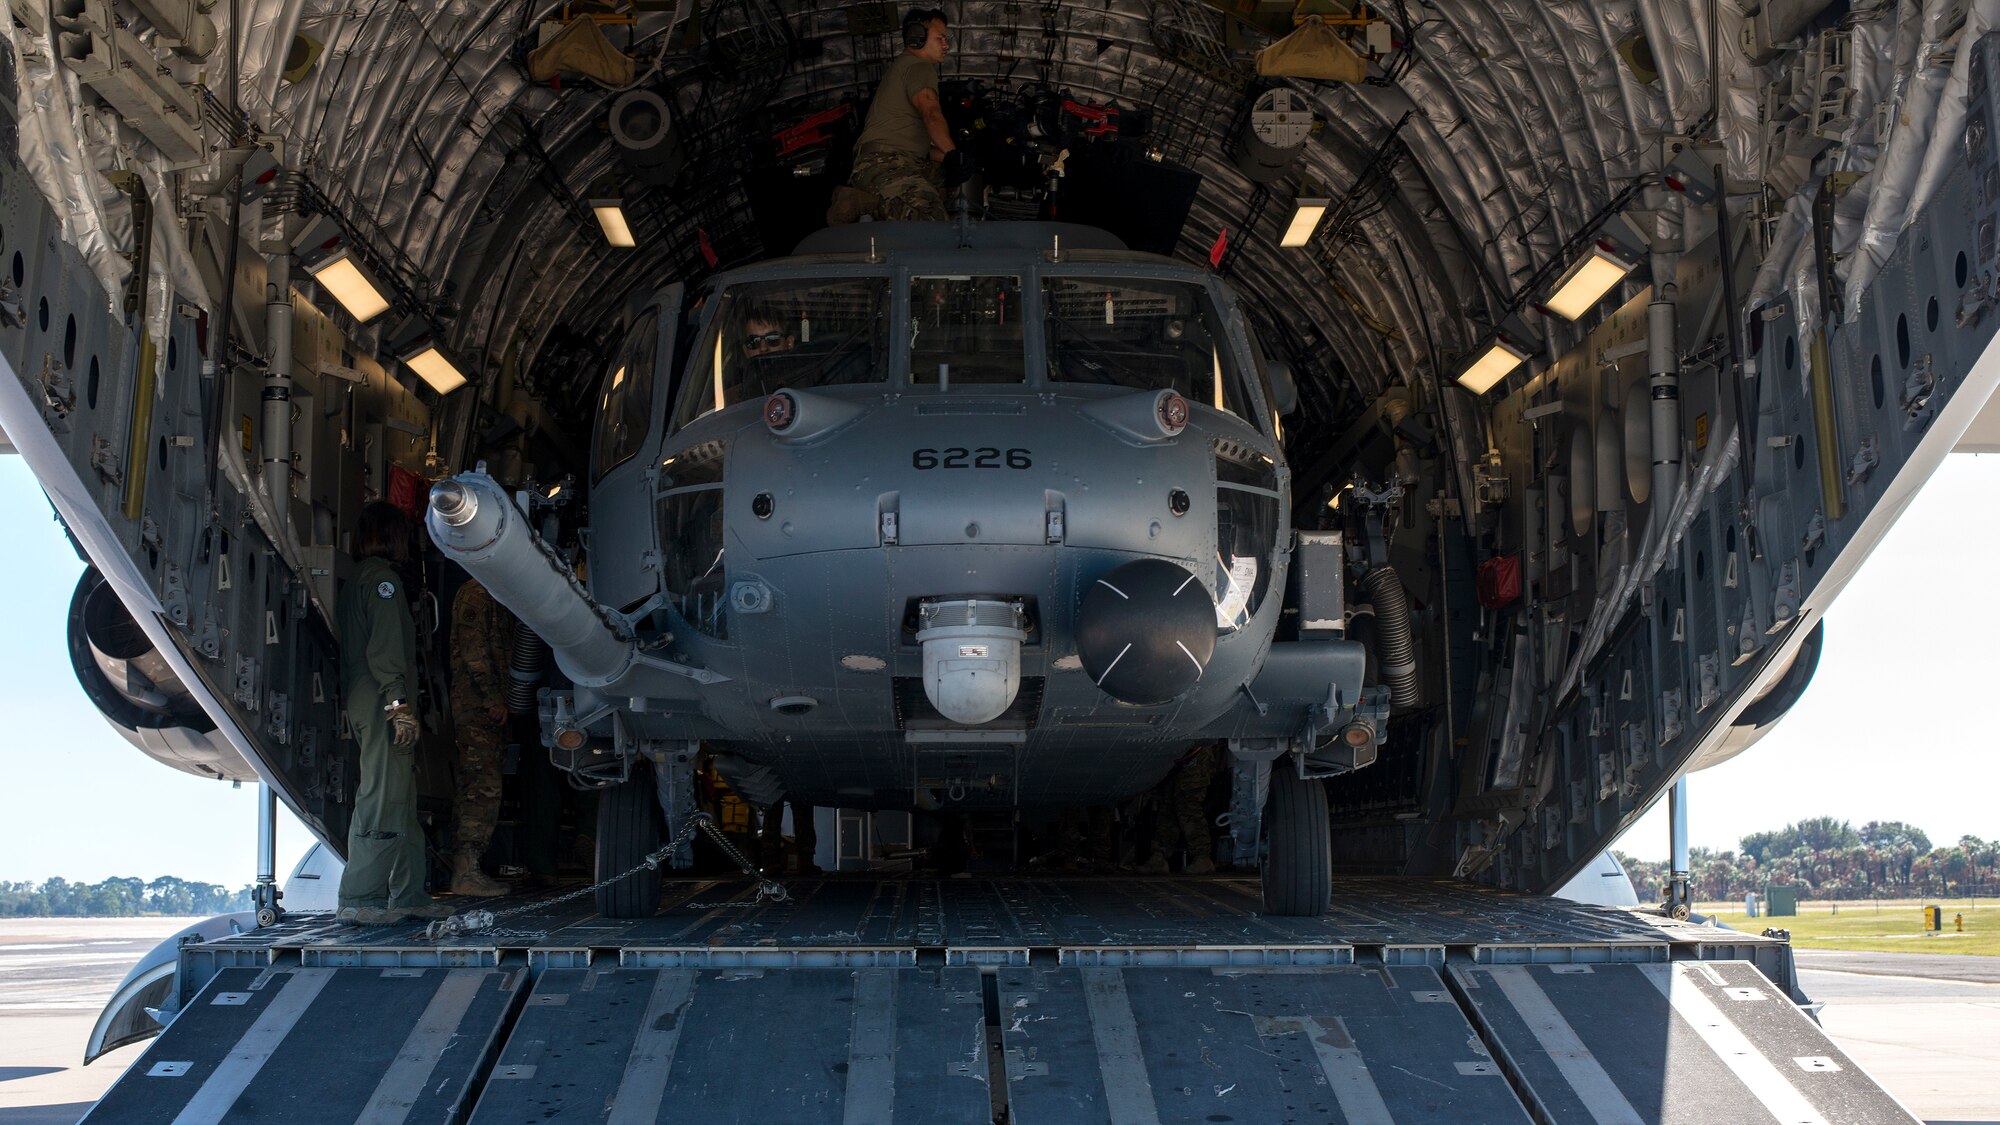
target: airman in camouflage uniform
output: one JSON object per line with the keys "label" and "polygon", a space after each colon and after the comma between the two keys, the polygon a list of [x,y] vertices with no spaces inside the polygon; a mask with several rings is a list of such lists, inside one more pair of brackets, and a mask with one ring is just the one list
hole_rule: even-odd
{"label": "airman in camouflage uniform", "polygon": [[1187,752],[1167,779],[1154,789],[1153,853],[1139,870],[1152,875],[1168,871],[1168,857],[1185,847],[1187,858],[1185,870],[1189,875],[1214,873],[1213,840],[1207,810],[1207,797],[1212,782],[1222,763],[1222,748],[1204,743]]}
{"label": "airman in camouflage uniform", "polygon": [[508,893],[508,886],[485,875],[478,866],[498,820],[501,798],[509,665],[516,620],[477,580],[467,579],[453,598],[451,636],[451,694],[458,749],[456,819],[452,890],[456,894],[487,896]]}
{"label": "airman in camouflage uniform", "polygon": [[[879,217],[889,221],[943,221],[948,218],[943,195],[946,164],[963,174],[968,157],[957,152],[938,97],[938,66],[945,60],[950,44],[945,13],[937,8],[908,11],[902,23],[904,51],[889,64],[872,100],[856,145],[850,187],[880,199]],[[832,221],[852,221],[852,214],[829,214]],[[840,199],[833,211],[843,212]]]}
{"label": "airman in camouflage uniform", "polygon": [[939,165],[925,158],[892,151],[875,151],[856,156],[849,184],[877,197],[881,202],[880,215],[886,221],[945,221],[948,217],[943,198],[944,183]]}

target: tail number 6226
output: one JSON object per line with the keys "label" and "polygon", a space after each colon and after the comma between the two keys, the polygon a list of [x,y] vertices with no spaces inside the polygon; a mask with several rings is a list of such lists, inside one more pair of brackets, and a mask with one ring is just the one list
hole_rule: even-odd
{"label": "tail number 6226", "polygon": [[953,447],[941,449],[921,448],[912,452],[912,467],[919,470],[946,469],[993,469],[1004,468],[1022,470],[1032,467],[1031,451],[1024,448],[1011,448],[1004,450],[992,447],[975,448]]}

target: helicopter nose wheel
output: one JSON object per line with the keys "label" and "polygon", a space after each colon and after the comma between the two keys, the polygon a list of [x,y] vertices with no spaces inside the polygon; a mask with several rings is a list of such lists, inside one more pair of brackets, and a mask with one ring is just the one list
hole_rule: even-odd
{"label": "helicopter nose wheel", "polygon": [[[624,782],[601,791],[596,825],[595,878],[601,880],[642,863],[662,842],[663,834],[650,761],[634,761],[631,776]],[[598,913],[610,919],[647,918],[657,911],[661,896],[661,875],[656,869],[642,868],[633,874],[598,888],[595,896]]]}
{"label": "helicopter nose wheel", "polygon": [[1295,762],[1285,757],[1271,764],[1269,798],[1264,817],[1266,848],[1261,872],[1262,912],[1269,916],[1318,917],[1330,909],[1331,881],[1330,813],[1322,781],[1300,777]]}

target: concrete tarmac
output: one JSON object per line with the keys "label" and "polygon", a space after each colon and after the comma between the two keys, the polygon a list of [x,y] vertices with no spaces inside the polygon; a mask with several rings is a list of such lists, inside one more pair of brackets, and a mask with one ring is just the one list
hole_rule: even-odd
{"label": "concrete tarmac", "polygon": [[122,1047],[84,1068],[81,1055],[96,1017],[127,971],[151,948],[193,921],[186,918],[89,919],[11,919],[0,919],[0,1121],[10,1125],[73,1125],[146,1048],[145,1042]]}
{"label": "concrete tarmac", "polygon": [[1824,952],[1796,950],[1801,987],[1809,998],[1822,1003],[1821,1025],[1851,1058],[1917,1116],[1930,1123],[2000,1125],[2000,958],[1967,955]]}
{"label": "concrete tarmac", "polygon": [[[2000,1125],[2000,957],[1798,951],[1802,987],[1810,998],[1823,1003],[1822,1025],[1850,1056],[1917,1116],[1933,1125]],[[8,1125],[72,1125],[146,1048],[146,1042],[123,1047],[86,1068],[80,1065],[83,1046],[98,1013],[127,970],[156,943],[187,925],[189,918],[138,919],[0,919],[0,1121]]]}
{"label": "concrete tarmac", "polygon": [[1912,954],[1801,949],[1794,952],[1800,968],[1857,974],[1909,977],[1991,984],[2000,984],[2000,957],[1966,954]]}

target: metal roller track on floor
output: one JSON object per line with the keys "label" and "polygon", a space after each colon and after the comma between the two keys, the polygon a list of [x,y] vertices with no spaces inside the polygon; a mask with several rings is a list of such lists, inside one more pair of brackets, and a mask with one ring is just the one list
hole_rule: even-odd
{"label": "metal roller track on floor", "polygon": [[736,883],[674,882],[657,916],[614,921],[562,906],[510,916],[506,928],[430,943],[415,926],[357,930],[308,916],[182,951],[183,1012],[93,1112],[94,1121],[826,1122],[1006,1122],[1017,1125],[1255,1122],[1912,1122],[1796,1005],[1789,946],[1774,939],[1440,881],[1345,879],[1322,919],[1265,918],[1255,913],[1255,884],[1236,879],[829,880],[797,881],[792,901],[771,904]]}

